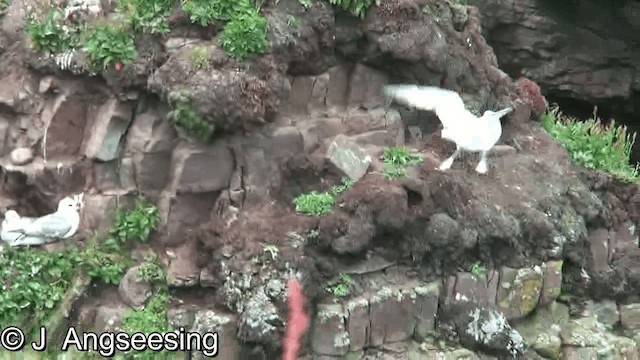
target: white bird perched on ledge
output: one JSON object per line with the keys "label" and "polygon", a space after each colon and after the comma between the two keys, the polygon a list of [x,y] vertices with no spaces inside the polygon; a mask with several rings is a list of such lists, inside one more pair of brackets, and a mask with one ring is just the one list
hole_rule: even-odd
{"label": "white bird perched on ledge", "polygon": [[56,212],[37,218],[22,218],[13,210],[7,211],[2,226],[1,236],[4,241],[9,243],[10,246],[29,245],[39,245],[69,238],[75,234],[78,229],[80,221],[79,211],[82,205],[82,194],[80,195],[68,196],[59,201]]}
{"label": "white bird perched on ledge", "polygon": [[456,146],[455,152],[440,165],[439,170],[448,170],[461,151],[480,152],[480,160],[476,168],[477,173],[485,174],[488,169],[487,159],[488,153],[498,141],[502,133],[501,118],[514,110],[510,107],[497,112],[487,111],[479,118],[474,115],[466,109],[463,101],[459,94],[453,91],[435,87],[411,85],[389,85],[384,87],[384,93],[402,103],[420,109],[435,112],[443,126],[440,137],[454,142]]}

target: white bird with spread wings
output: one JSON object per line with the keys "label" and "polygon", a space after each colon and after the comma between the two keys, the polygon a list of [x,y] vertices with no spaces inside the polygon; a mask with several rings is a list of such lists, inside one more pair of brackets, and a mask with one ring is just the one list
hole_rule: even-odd
{"label": "white bird with spread wings", "polygon": [[28,245],[39,245],[69,238],[75,234],[78,229],[80,221],[80,217],[79,212],[82,205],[82,195],[78,195],[68,196],[59,201],[56,212],[37,218],[22,218],[16,211],[12,210],[7,211],[2,226],[0,237],[11,246]]}
{"label": "white bird with spread wings", "polygon": [[401,103],[423,110],[432,111],[436,114],[443,126],[440,137],[454,142],[456,146],[455,152],[440,165],[439,170],[448,170],[461,151],[480,152],[480,160],[476,168],[477,173],[485,174],[488,170],[487,157],[489,152],[498,141],[502,133],[501,118],[514,110],[510,106],[497,112],[487,111],[479,118],[467,110],[462,99],[459,94],[453,91],[436,87],[411,85],[389,85],[384,88],[385,95],[392,97]]}

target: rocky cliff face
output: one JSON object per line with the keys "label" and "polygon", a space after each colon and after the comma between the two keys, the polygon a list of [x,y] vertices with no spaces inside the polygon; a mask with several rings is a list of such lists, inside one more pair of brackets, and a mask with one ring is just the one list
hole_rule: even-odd
{"label": "rocky cliff face", "polygon": [[[319,1],[306,8],[296,0],[282,0],[264,10],[269,23],[271,52],[241,63],[226,56],[208,30],[185,24],[185,16],[177,11],[168,36],[137,39],[140,55],[133,64],[89,78],[78,57],[74,69],[61,70],[55,59],[30,51],[20,37],[22,4],[15,0],[3,22],[3,51],[0,57],[0,131],[3,177],[2,209],[15,208],[30,216],[50,211],[59,198],[71,192],[85,191],[81,242],[90,233],[110,226],[115,208],[128,205],[137,191],[158,205],[163,222],[152,243],[167,269],[167,280],[177,299],[169,309],[170,324],[200,331],[219,331],[225,343],[220,355],[223,359],[277,358],[285,318],[285,283],[290,276],[301,277],[315,317],[306,337],[304,354],[311,358],[434,358],[438,356],[492,358],[514,355],[525,358],[636,358],[638,329],[638,250],[635,228],[639,215],[637,187],[571,165],[564,150],[534,122],[545,99],[533,97],[497,67],[496,57],[483,37],[478,8],[438,1],[388,1],[371,8],[362,21]],[[459,90],[474,113],[511,104],[516,110],[504,120],[503,138],[491,157],[492,170],[486,178],[473,172],[475,158],[466,158],[445,174],[434,169],[454,148],[439,138],[435,116],[392,106],[381,96],[381,87],[388,82],[416,82]],[[119,295],[107,286],[79,305],[72,322],[102,332],[115,327],[127,307],[144,292],[126,275]],[[192,95],[192,108],[216,128],[211,143],[202,143],[168,120],[173,99],[186,88]],[[336,197],[332,212],[319,218],[297,214],[292,200],[303,192],[328,190],[347,174],[357,178],[355,185]],[[405,144],[424,156],[424,162],[408,168],[405,178],[387,180],[380,158],[385,147]],[[210,67],[195,68],[187,55],[197,47],[211,52]],[[590,94],[612,91],[624,98],[624,89],[595,82]],[[583,312],[581,318],[569,318],[569,308],[557,301],[561,291],[570,296],[572,314]],[[337,284],[348,289],[347,301],[337,301]],[[291,14],[300,21],[294,30],[287,22]],[[607,331],[614,326],[624,330],[627,337]],[[463,345],[442,346],[432,338]]]}
{"label": "rocky cliff face", "polygon": [[[483,33],[495,51],[502,69],[514,77],[525,76],[537,82],[545,90],[545,95],[572,110],[579,116],[585,117],[590,116],[593,105],[599,106],[602,115],[613,118],[629,125],[634,132],[640,130],[634,120],[640,113],[640,43],[637,35],[640,30],[640,3],[633,1],[604,2],[600,1],[577,1],[558,3],[549,1],[519,0],[506,2],[500,1],[470,1],[482,12]],[[640,161],[640,151],[636,144],[633,159],[634,163]]]}

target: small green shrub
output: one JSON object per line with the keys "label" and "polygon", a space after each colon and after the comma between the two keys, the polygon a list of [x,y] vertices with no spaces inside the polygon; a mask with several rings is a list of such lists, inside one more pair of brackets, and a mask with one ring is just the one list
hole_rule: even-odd
{"label": "small green shrub", "polygon": [[209,70],[211,67],[211,53],[209,49],[202,47],[194,47],[189,53],[189,58],[192,64],[196,69],[201,70]]}
{"label": "small green shrub", "polygon": [[125,15],[132,29],[137,32],[141,32],[153,34],[165,33],[169,31],[169,27],[167,19],[170,14],[175,3],[175,0],[120,0],[117,5],[117,10]]}
{"label": "small green shrub", "polygon": [[158,264],[155,256],[151,257],[147,257],[144,262],[140,266],[139,271],[140,279],[147,282],[161,282],[165,280],[165,273],[163,268]]}
{"label": "small green shrub", "polygon": [[4,16],[8,9],[11,4],[11,1],[9,0],[0,0],[0,19],[3,15]]}
{"label": "small green shrub", "polygon": [[420,162],[424,159],[419,155],[411,154],[408,148],[404,147],[388,147],[384,149],[383,156],[383,161],[385,165],[383,176],[388,179],[392,179],[406,176],[406,167]]}
{"label": "small green shrub", "polygon": [[571,159],[577,163],[588,168],[604,172],[622,180],[633,182],[638,182],[638,168],[629,165],[631,150],[637,134],[628,135],[625,126],[616,126],[613,120],[608,126],[603,126],[595,113],[593,117],[583,122],[563,115],[558,108],[554,108],[542,115],[540,121],[545,130],[566,149]]}
{"label": "small green shrub", "polygon": [[160,219],[159,213],[156,206],[139,197],[136,199],[134,209],[130,211],[123,211],[121,208],[116,210],[115,224],[110,233],[112,237],[122,243],[132,240],[143,242],[148,241],[151,232],[156,229],[159,223]]}
{"label": "small green shrub", "polygon": [[332,195],[328,193],[319,193],[315,191],[311,191],[310,193],[300,195],[294,199],[296,211],[303,214],[315,216],[321,216],[327,214],[331,211],[334,204],[334,199]]}
{"label": "small green shrub", "polygon": [[118,285],[129,262],[128,258],[123,252],[119,244],[113,239],[109,239],[102,241],[95,239],[88,243],[78,257],[78,264],[86,269],[88,275],[92,278],[100,281],[106,284]]}
{"label": "small green shrub", "polygon": [[118,62],[123,65],[129,63],[135,59],[137,54],[133,36],[121,27],[110,24],[98,24],[89,30],[86,36],[85,49],[93,66],[105,69],[115,65]]}
{"label": "small green shrub", "polygon": [[26,20],[26,31],[30,38],[34,48],[39,51],[43,51],[53,53],[57,53],[74,48],[78,46],[79,40],[75,33],[67,30],[63,26],[63,15],[61,11],[56,9],[51,9],[43,19],[39,19],[35,13],[31,13]]}
{"label": "small green shrub", "polygon": [[335,197],[348,190],[354,185],[354,181],[350,178],[342,178],[341,183],[332,187],[330,194]]}
{"label": "small green shrub", "polygon": [[201,115],[192,107],[188,94],[184,92],[177,92],[170,95],[169,101],[173,108],[168,117],[173,122],[178,126],[182,128],[192,136],[205,142],[209,142],[215,130],[215,125],[207,120],[203,119]]}
{"label": "small green shrub", "polygon": [[254,8],[253,3],[248,0],[239,0],[235,1],[225,0],[183,0],[182,8],[187,14],[192,22],[204,27],[212,24],[217,21],[229,21],[238,13]]}
{"label": "small green shrub", "polygon": [[[145,308],[141,310],[132,310],[125,315],[120,327],[121,331],[131,334],[139,332],[146,334],[155,333],[163,334],[172,330],[168,322],[167,316],[168,298],[168,291],[166,286],[157,285],[154,293],[147,302]],[[160,352],[155,352],[151,350],[147,350],[142,352],[137,352],[130,350],[125,358],[132,359],[150,360],[157,359],[174,359],[176,355],[165,350]]]}
{"label": "small green shrub", "polygon": [[353,281],[350,275],[341,273],[339,277],[338,281],[331,285],[328,289],[328,291],[337,297],[345,297],[351,294],[353,286]]}
{"label": "small green shrub", "polygon": [[344,10],[349,12],[356,16],[361,17],[359,18],[364,18],[368,9],[374,4],[375,0],[329,0],[332,5],[338,6]]}
{"label": "small green shrub", "polygon": [[470,267],[469,272],[473,275],[476,280],[481,280],[486,276],[487,270],[482,264],[477,262],[478,263],[475,263]]}
{"label": "small green shrub", "polygon": [[243,60],[251,54],[261,54],[267,49],[267,23],[265,18],[260,15],[257,9],[253,8],[249,8],[236,14],[225,26],[220,37],[221,44],[226,53],[240,61]]}

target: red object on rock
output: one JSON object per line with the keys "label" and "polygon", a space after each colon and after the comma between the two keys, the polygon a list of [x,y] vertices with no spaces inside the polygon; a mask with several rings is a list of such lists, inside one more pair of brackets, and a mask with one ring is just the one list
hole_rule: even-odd
{"label": "red object on rock", "polygon": [[116,72],[117,71],[121,71],[122,67],[122,64],[120,62],[116,62],[115,65]]}
{"label": "red object on rock", "polygon": [[519,97],[527,104],[531,107],[531,108],[537,117],[544,112],[548,107],[548,103],[544,96],[542,95],[540,87],[536,83],[529,79],[524,77],[520,77],[515,81],[516,91]]}
{"label": "red object on rock", "polygon": [[304,310],[306,298],[302,291],[300,283],[297,279],[291,279],[288,284],[288,291],[287,295],[288,301],[288,307],[289,311],[286,330],[283,345],[283,360],[297,360],[300,347],[300,339],[302,335],[306,330],[309,322],[309,316]]}

